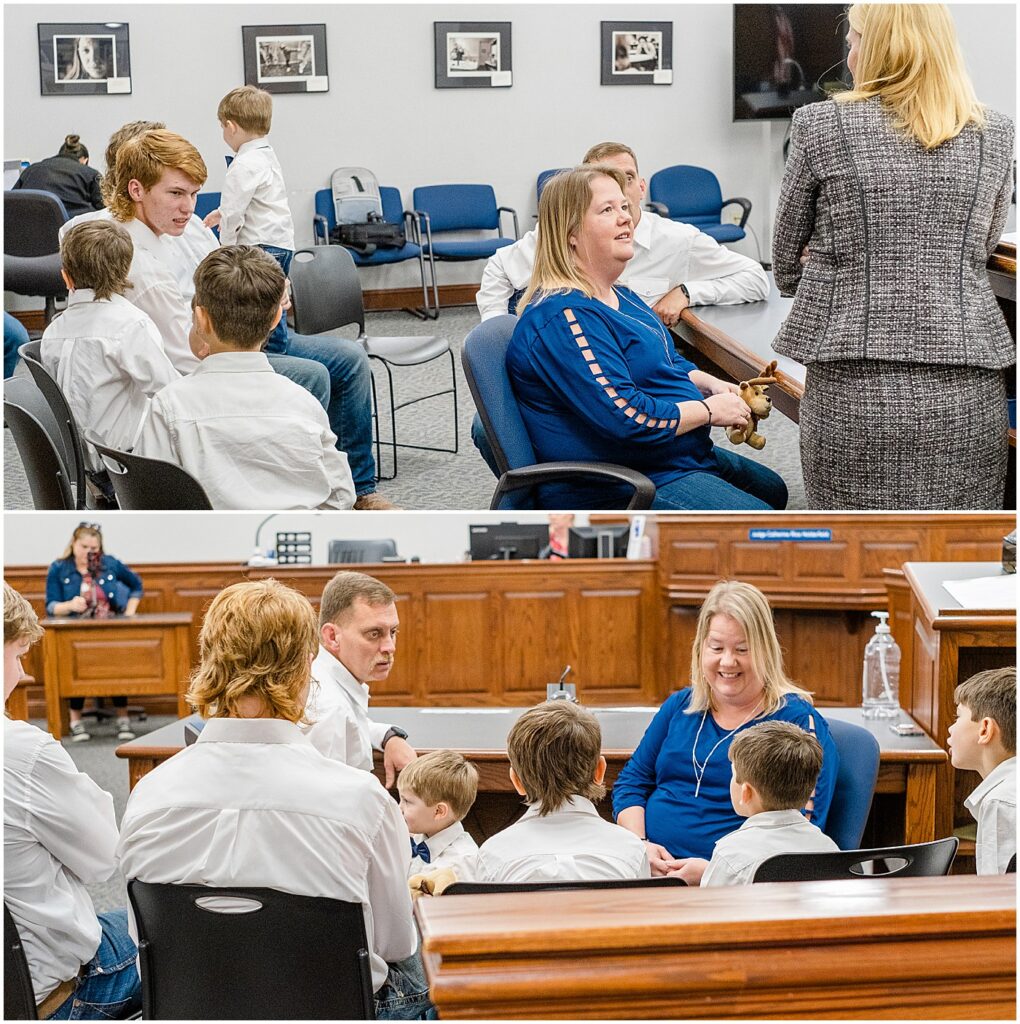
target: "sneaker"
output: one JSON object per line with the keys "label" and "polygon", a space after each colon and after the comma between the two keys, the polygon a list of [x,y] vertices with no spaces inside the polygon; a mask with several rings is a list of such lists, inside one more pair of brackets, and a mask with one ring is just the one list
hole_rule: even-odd
{"label": "sneaker", "polygon": [[136,734],[131,730],[130,718],[119,718],[117,722],[117,739],[123,741],[131,740],[136,738]]}
{"label": "sneaker", "polygon": [[387,500],[377,492],[372,492],[358,497],[353,507],[356,510],[372,510],[376,511],[391,510],[399,508]]}
{"label": "sneaker", "polygon": [[90,740],[91,736],[86,730],[83,722],[81,720],[70,725],[70,735],[72,742],[85,742]]}

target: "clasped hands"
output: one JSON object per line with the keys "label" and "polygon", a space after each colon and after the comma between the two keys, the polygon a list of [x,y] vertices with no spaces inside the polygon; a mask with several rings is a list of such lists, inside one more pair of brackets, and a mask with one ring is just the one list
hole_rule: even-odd
{"label": "clasped hands", "polygon": [[727,382],[701,370],[692,370],[689,375],[691,380],[703,395],[711,411],[712,425],[728,427],[733,426],[743,428],[750,420],[750,409],[739,395],[739,388],[735,383]]}
{"label": "clasped hands", "polygon": [[648,858],[652,876],[680,877],[688,886],[697,887],[708,865],[708,861],[703,858],[674,858],[665,847],[647,840],[646,845]]}

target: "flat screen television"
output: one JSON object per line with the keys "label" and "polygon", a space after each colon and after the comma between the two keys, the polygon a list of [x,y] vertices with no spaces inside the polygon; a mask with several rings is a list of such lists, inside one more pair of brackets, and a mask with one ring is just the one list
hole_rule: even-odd
{"label": "flat screen television", "polygon": [[470,551],[472,560],[521,559],[534,559],[539,557],[541,550],[549,545],[549,528],[547,524],[531,523],[508,523],[469,526]]}
{"label": "flat screen television", "polygon": [[629,539],[630,528],[629,524],[603,524],[603,525],[583,527],[570,527],[568,538],[568,554],[570,558],[626,557]]}
{"label": "flat screen television", "polygon": [[788,119],[798,107],[821,100],[851,85],[846,63],[846,6],[838,4],[735,4],[733,19],[733,117],[735,121]]}

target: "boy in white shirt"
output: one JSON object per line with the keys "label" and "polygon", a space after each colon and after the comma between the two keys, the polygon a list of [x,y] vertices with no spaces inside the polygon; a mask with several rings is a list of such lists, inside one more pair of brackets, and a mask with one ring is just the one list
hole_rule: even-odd
{"label": "boy in white shirt", "polygon": [[525,712],[512,727],[507,740],[511,783],[529,805],[521,820],[488,839],[479,849],[477,881],[514,882],[572,880],[637,879],[651,876],[644,842],[622,827],[601,818],[593,803],[605,794],[606,759],[601,755],[601,729],[594,714],[569,700],[547,701]]}
{"label": "boy in white shirt", "polygon": [[983,780],[966,800],[965,805],[978,822],[976,853],[976,874],[1004,874],[1010,858],[1016,854],[1016,667],[1006,667],[977,673],[956,688],[954,698],[957,705],[957,719],[950,728],[948,743],[954,768],[978,771]]}
{"label": "boy in white shirt", "polygon": [[[151,397],[180,376],[166,356],[160,334],[150,317],[125,298],[133,253],[133,242],[124,227],[110,220],[92,220],[73,227],[61,240],[62,276],[69,290],[67,310],[48,325],[41,340],[41,359],[64,393],[81,433],[92,433],[101,443],[129,452],[134,446]],[[109,494],[112,490],[98,453],[86,445],[86,458],[94,480]]]}
{"label": "boy in white shirt", "polygon": [[335,449],[336,440],[321,405],[304,389],[274,371],[261,348],[271,328],[279,321],[285,299],[285,277],[277,264],[266,254],[251,246],[230,246],[209,254],[195,271],[194,323],[189,340],[200,365],[193,373],[169,385],[153,398],[136,450],[140,455],[179,464],[202,484],[214,509],[352,508],[355,489],[345,453]]}
{"label": "boy in white shirt", "polygon": [[460,823],[476,801],[478,780],[477,770],[456,751],[443,749],[420,756],[404,768],[397,780],[401,811],[411,836],[411,861],[408,876],[427,875],[445,869],[451,870],[459,881],[474,881],[478,846]]}
{"label": "boy in white shirt", "polygon": [[731,802],[736,812],[747,819],[738,829],[718,841],[700,883],[702,887],[749,884],[763,861],[778,854],[838,851],[837,844],[803,816],[801,810],[811,797],[822,765],[822,749],[815,737],[792,723],[773,721],[755,726],[736,736],[728,751],[732,763]]}

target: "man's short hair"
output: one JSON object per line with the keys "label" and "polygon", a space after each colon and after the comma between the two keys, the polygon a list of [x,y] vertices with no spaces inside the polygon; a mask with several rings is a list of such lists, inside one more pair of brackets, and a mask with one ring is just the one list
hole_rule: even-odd
{"label": "man's short hair", "polygon": [[582,164],[597,164],[603,162],[606,158],[623,154],[628,155],[633,159],[636,170],[638,166],[637,158],[633,150],[625,144],[609,141],[594,145],[589,149],[582,160]]}
{"label": "man's short hair", "polygon": [[803,809],[812,795],[821,769],[823,753],[817,738],[791,722],[772,721],[754,726],[738,734],[729,747],[729,759],[734,765],[736,782],[749,784],[758,792],[764,811]]}
{"label": "man's short hair", "polygon": [[220,101],[217,112],[218,119],[222,125],[229,120],[238,125],[242,130],[260,135],[267,135],[271,128],[273,104],[272,96],[268,92],[251,85],[246,85],[232,90]]}
{"label": "man's short hair", "polygon": [[398,776],[397,785],[400,792],[410,791],[426,805],[432,807],[441,802],[447,803],[459,822],[466,815],[474,803],[477,795],[478,773],[475,767],[456,751],[445,749],[430,752],[419,757],[406,766]]}
{"label": "man's short hair", "polygon": [[5,581],[4,586],[4,644],[7,645],[25,639],[31,644],[37,642],[43,635],[43,629],[39,623],[37,615],[26,598]]}
{"label": "man's short hair", "polygon": [[155,186],[167,170],[178,170],[200,187],[207,179],[207,168],[198,150],[182,136],[165,129],[146,131],[124,142],[118,150],[114,170],[114,179],[109,192],[104,198],[115,219],[125,222],[135,217],[135,204],[127,191],[130,180],[138,180],[147,191]]}
{"label": "man's short hair", "polygon": [[254,246],[237,245],[221,247],[208,254],[197,267],[194,276],[195,291],[194,304],[203,308],[208,314],[213,331],[220,341],[228,342],[246,350],[258,350],[271,332],[284,295],[286,279],[278,263],[264,251]]}
{"label": "man's short hair", "polygon": [[972,720],[977,721],[983,718],[990,718],[998,725],[1003,746],[1010,755],[1016,754],[1016,669],[1014,665],[980,672],[972,676],[956,687],[954,694],[955,703],[970,710]]}
{"label": "man's short hair", "polygon": [[605,795],[605,787],[593,781],[601,753],[601,731],[598,721],[593,713],[568,699],[543,702],[523,713],[511,729],[506,742],[510,764],[523,788],[528,802],[539,804],[539,815],[544,816],[556,810],[575,795],[595,801]]}
{"label": "man's short hair", "polygon": [[386,606],[396,601],[396,595],[389,587],[380,581],[364,573],[353,571],[340,571],[330,580],[323,591],[320,602],[319,621],[320,628],[328,623],[338,623],[353,606],[356,600],[360,598],[371,606]]}
{"label": "man's short hair", "polygon": [[93,289],[96,299],[107,299],[115,294],[122,295],[132,286],[128,279],[133,256],[133,244],[129,233],[122,225],[110,220],[96,219],[80,223],[67,231],[60,244],[62,266],[73,282],[76,289]]}

